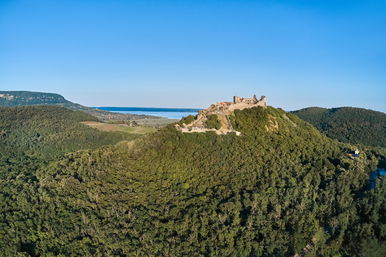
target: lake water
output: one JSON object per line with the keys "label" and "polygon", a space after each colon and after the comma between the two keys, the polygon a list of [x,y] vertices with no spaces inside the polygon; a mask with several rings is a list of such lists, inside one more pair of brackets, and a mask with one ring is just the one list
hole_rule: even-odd
{"label": "lake water", "polygon": [[386,170],[381,168],[378,168],[378,169],[370,173],[370,188],[375,188],[376,183],[376,179],[379,177],[384,176],[386,175]]}
{"label": "lake water", "polygon": [[145,115],[149,115],[162,117],[172,119],[180,119],[183,117],[190,115],[196,115],[200,109],[177,108],[162,108],[140,107],[95,107],[98,109],[113,112],[129,114]]}

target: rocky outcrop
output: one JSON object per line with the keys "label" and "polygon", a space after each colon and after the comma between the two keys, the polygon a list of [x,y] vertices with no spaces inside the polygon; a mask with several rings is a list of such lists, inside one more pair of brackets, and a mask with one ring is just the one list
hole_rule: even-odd
{"label": "rocky outcrop", "polygon": [[5,98],[7,100],[11,100],[15,97],[13,95],[5,94],[0,94],[0,98]]}
{"label": "rocky outcrop", "polygon": [[[226,134],[234,132],[238,135],[242,134],[241,133],[233,129],[229,116],[236,110],[241,110],[260,106],[261,107],[266,107],[266,97],[262,96],[259,101],[255,95],[251,98],[242,98],[238,96],[234,96],[233,102],[221,102],[213,104],[206,109],[200,110],[195,120],[188,124],[183,123],[182,125],[177,124],[175,125],[176,129],[184,133],[201,133],[209,131],[214,131],[217,135]],[[220,129],[208,128],[206,123],[209,115],[216,115],[221,125]]]}

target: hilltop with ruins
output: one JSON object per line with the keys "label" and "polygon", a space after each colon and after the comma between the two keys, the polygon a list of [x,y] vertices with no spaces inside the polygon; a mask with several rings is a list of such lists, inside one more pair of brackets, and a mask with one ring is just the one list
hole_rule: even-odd
{"label": "hilltop with ruins", "polygon": [[213,131],[217,134],[227,134],[233,132],[240,136],[240,132],[234,130],[230,121],[229,116],[236,110],[241,110],[256,107],[266,107],[266,97],[262,96],[258,101],[255,94],[252,98],[242,98],[238,96],[234,96],[233,102],[221,102],[214,104],[212,104],[209,108],[201,110],[198,114],[196,118],[192,120],[188,120],[188,124],[182,123],[182,125],[177,124],[175,125],[176,129],[184,133],[200,133],[209,131]]}

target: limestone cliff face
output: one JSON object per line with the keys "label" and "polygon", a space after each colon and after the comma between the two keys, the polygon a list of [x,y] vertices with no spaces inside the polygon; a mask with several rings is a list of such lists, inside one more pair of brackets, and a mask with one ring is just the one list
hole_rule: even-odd
{"label": "limestone cliff face", "polygon": [[[266,107],[266,97],[262,96],[259,101],[255,95],[251,98],[242,98],[238,96],[234,96],[233,102],[221,102],[213,104],[206,109],[201,110],[198,114],[195,120],[188,124],[184,124],[181,126],[177,124],[175,128],[184,133],[200,133],[209,131],[213,131],[218,135],[234,132],[239,136],[240,132],[234,130],[231,123],[229,117],[233,112],[235,110],[241,110],[260,106],[261,107]],[[206,123],[209,115],[216,115],[221,125],[221,129],[207,128]]]}

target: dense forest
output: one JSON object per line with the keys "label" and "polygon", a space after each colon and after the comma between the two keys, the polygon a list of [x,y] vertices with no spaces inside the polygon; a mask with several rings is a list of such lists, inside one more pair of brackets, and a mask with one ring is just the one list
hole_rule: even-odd
{"label": "dense forest", "polygon": [[[51,161],[62,159],[65,153],[85,149],[96,149],[102,146],[114,144],[123,140],[131,140],[139,136],[116,132],[102,132],[79,123],[83,121],[96,121],[95,117],[79,111],[72,111],[65,108],[54,106],[29,106],[27,107],[0,107],[0,114],[0,231],[0,256],[30,256],[23,253],[23,242],[33,235],[29,232],[33,229],[30,225],[31,220],[37,221],[36,212],[45,206],[38,205],[36,200],[39,196],[38,187],[39,189],[36,173],[39,168],[48,166]],[[19,254],[15,251],[9,252],[10,247],[14,247],[5,237],[12,234],[11,239],[19,241]]]}
{"label": "dense forest", "polygon": [[[4,132],[5,144],[12,142],[15,155],[0,164],[0,247],[4,256],[295,256],[354,256],[369,257],[386,255],[386,226],[385,179],[379,178],[374,189],[369,189],[369,173],[385,160],[385,149],[359,146],[361,152],[357,158],[350,155],[358,146],[341,143],[325,136],[308,123],[279,109],[258,107],[235,112],[231,119],[234,129],[241,132],[241,136],[231,134],[219,136],[212,132],[183,134],[170,125],[155,133],[133,140],[128,138],[116,144],[121,134],[112,134],[109,145],[98,147],[99,140],[83,141],[89,149],[77,151],[76,140],[62,148],[47,148],[65,154],[46,162],[21,161],[24,157],[53,156],[37,138],[42,137],[49,142],[51,126],[59,126],[52,136],[68,131],[77,132],[71,126],[79,126],[85,135],[89,129],[75,122],[91,118],[75,113],[56,116],[39,114],[32,110],[23,116],[25,126],[14,124],[19,109],[8,110],[1,109],[0,129]],[[65,115],[71,115],[71,125],[60,119]],[[17,127],[27,132],[15,132]],[[66,137],[59,137],[58,144]],[[12,133],[21,133],[13,138]]]}
{"label": "dense forest", "polygon": [[330,137],[338,140],[344,142],[374,146],[386,147],[386,114],[384,113],[365,109],[349,107],[336,108],[328,109],[316,107],[312,107],[293,112],[292,113],[298,116],[302,119],[312,124],[321,131]]}

